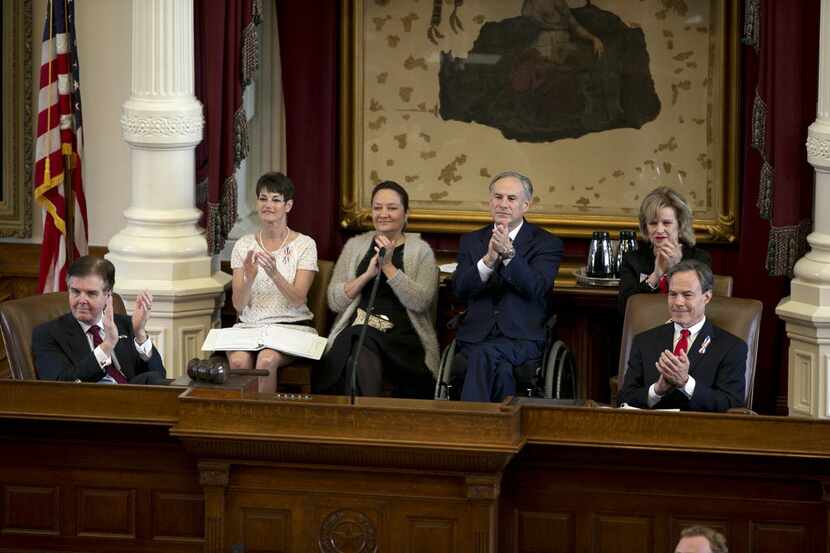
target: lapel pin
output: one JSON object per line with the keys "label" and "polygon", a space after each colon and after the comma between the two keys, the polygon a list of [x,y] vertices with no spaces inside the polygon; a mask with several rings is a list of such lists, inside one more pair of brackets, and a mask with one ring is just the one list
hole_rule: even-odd
{"label": "lapel pin", "polygon": [[711,340],[710,336],[706,336],[699,350],[700,355],[701,354],[705,354],[706,353],[706,349],[710,343],[712,341]]}

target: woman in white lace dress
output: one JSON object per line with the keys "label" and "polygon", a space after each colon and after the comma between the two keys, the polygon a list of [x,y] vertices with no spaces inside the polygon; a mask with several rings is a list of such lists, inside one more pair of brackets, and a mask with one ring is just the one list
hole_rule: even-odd
{"label": "woman in white lace dress", "polygon": [[[231,266],[233,270],[232,295],[233,304],[239,315],[239,321],[236,326],[255,327],[270,325],[290,325],[294,328],[317,333],[312,324],[313,315],[307,305],[307,295],[318,269],[316,243],[312,238],[292,230],[287,226],[287,216],[294,203],[294,187],[290,179],[281,173],[271,172],[260,177],[256,187],[257,207],[261,228],[258,232],[244,236],[235,243],[231,259]],[[231,369],[263,369],[268,371],[268,376],[259,378],[259,392],[275,392],[278,368],[293,360],[289,355],[267,348],[258,352],[240,351],[228,352]]]}

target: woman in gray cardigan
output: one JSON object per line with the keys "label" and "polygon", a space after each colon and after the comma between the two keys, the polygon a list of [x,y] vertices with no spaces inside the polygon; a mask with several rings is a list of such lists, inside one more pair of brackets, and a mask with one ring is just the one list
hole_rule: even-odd
{"label": "woman in gray cardigan", "polygon": [[[313,387],[317,393],[349,394],[351,390],[351,370],[357,339],[363,325],[368,326],[365,341],[359,357],[356,394],[374,396],[382,394],[384,379],[393,385],[395,396],[432,398],[439,359],[438,344],[432,316],[437,290],[438,271],[432,250],[417,234],[404,233],[408,208],[408,193],[399,185],[389,180],[377,184],[372,193],[372,217],[375,230],[352,238],[346,243],[336,264],[328,292],[328,306],[338,314],[319,367],[313,371]],[[373,315],[367,319],[366,311],[373,281],[379,271],[381,275]],[[380,262],[378,253],[382,250],[384,254]]]}

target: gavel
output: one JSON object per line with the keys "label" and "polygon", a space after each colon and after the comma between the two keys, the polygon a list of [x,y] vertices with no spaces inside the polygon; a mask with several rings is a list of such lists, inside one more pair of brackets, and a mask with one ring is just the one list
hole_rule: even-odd
{"label": "gavel", "polygon": [[258,369],[243,369],[231,370],[226,368],[224,364],[224,360],[217,358],[205,359],[193,358],[187,363],[187,375],[194,381],[218,384],[224,384],[230,375],[251,376],[267,376],[269,371]]}

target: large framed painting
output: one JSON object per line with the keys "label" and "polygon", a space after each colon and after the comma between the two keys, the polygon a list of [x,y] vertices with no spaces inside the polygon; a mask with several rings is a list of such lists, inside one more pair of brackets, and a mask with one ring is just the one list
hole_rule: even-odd
{"label": "large framed painting", "polygon": [[32,0],[3,0],[2,5],[2,63],[3,67],[2,88],[2,177],[0,184],[0,237],[28,238],[32,236],[32,202],[31,171],[33,155],[32,144],[32,80]]}
{"label": "large framed painting", "polygon": [[530,218],[562,236],[586,236],[593,230],[635,228],[640,201],[653,187],[668,185],[685,195],[694,211],[698,238],[711,241],[734,241],[738,215],[738,1],[725,0],[342,0],[341,165],[341,213],[343,226],[365,227],[370,224],[370,190],[377,181],[391,179],[405,186],[410,194],[410,229],[462,233],[488,221],[487,187],[492,177],[503,170],[517,170],[530,177],[535,186]]}

